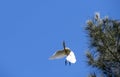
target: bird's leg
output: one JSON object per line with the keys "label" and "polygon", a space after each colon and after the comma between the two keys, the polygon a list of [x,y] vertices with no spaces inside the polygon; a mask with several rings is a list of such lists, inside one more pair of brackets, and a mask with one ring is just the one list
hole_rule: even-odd
{"label": "bird's leg", "polygon": [[71,65],[70,61],[69,64],[70,65]]}
{"label": "bird's leg", "polygon": [[65,60],[65,65],[67,65],[67,60]]}

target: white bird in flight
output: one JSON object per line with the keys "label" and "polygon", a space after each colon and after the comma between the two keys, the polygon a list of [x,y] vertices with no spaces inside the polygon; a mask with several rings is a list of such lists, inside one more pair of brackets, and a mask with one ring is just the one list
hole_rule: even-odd
{"label": "white bird in flight", "polygon": [[65,42],[63,40],[63,48],[65,49],[61,50],[60,50],[56,52],[49,58],[50,60],[59,59],[65,57],[66,57],[65,64],[66,65],[69,61],[69,65],[71,65],[71,63],[76,63],[76,58],[73,52],[74,51],[72,51],[68,48],[65,46]]}

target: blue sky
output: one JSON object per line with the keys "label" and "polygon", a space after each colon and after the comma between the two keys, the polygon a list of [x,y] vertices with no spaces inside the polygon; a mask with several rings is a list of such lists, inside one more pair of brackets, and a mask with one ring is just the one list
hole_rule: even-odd
{"label": "blue sky", "polygon": [[[87,76],[91,70],[86,63],[85,52],[88,48],[88,38],[86,37],[86,33],[84,29],[87,20],[93,17],[95,12],[99,12],[101,13],[101,17],[103,17],[107,15],[111,18],[114,19],[120,19],[120,8],[119,10],[120,4],[119,6],[120,1],[118,0],[1,0],[0,3],[0,77],[87,77]],[[68,47],[72,49],[74,52],[76,56],[77,60],[76,64],[74,64],[70,66],[65,66],[64,64],[64,60],[66,59],[54,60],[48,60],[48,59],[55,51],[63,48],[62,45],[62,41],[65,40]]]}

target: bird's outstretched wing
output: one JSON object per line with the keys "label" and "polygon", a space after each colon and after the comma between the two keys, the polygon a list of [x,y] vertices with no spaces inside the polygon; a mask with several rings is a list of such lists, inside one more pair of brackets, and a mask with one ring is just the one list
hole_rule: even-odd
{"label": "bird's outstretched wing", "polygon": [[76,58],[73,52],[71,50],[70,54],[66,57],[66,60],[72,63],[75,63],[76,62]]}
{"label": "bird's outstretched wing", "polygon": [[48,59],[52,60],[55,59],[59,59],[65,57],[66,55],[65,56],[65,51],[63,50],[61,50],[56,52]]}

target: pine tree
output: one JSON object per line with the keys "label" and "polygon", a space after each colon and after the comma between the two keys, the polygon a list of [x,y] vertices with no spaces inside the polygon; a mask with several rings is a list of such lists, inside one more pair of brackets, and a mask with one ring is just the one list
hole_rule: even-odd
{"label": "pine tree", "polygon": [[[100,15],[101,14],[97,13],[96,12],[95,17],[93,20],[88,20],[87,22],[86,31],[87,31],[90,43],[89,42],[90,46],[89,44],[90,48],[89,51],[86,52],[86,56],[88,60],[88,65],[92,66],[94,68],[98,68],[96,69],[100,70],[104,77],[120,77],[120,22],[118,20],[114,20],[110,19],[107,17],[106,17],[102,19],[101,20]],[[90,77],[96,77],[95,73],[92,75],[91,73]]]}

